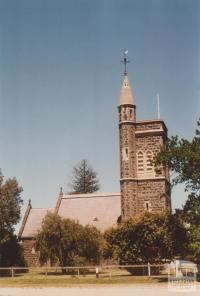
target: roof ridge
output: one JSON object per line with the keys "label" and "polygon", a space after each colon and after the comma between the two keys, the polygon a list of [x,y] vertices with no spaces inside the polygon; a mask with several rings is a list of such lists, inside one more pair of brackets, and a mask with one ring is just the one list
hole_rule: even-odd
{"label": "roof ridge", "polygon": [[45,210],[50,208],[41,208],[35,207],[31,209],[44,209]]}
{"label": "roof ridge", "polygon": [[91,193],[85,194],[64,194],[62,197],[62,199],[71,198],[71,199],[76,198],[90,198],[101,197],[116,196],[120,196],[120,192],[116,193],[111,193],[105,194],[107,193],[103,193],[93,194],[95,193],[89,194]]}
{"label": "roof ridge", "polygon": [[33,208],[30,210],[54,210],[54,207],[50,208]]}

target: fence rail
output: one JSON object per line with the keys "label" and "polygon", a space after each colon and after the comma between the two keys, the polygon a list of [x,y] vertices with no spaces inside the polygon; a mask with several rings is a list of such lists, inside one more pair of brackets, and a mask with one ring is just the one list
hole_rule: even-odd
{"label": "fence rail", "polygon": [[149,264],[137,265],[111,265],[89,266],[68,266],[58,267],[60,266],[52,267],[47,266],[39,267],[0,267],[0,277],[12,277],[29,275],[34,276],[57,276],[59,275],[66,276],[81,277],[79,276],[107,277],[112,278],[110,277],[131,276],[147,276],[149,277],[160,276],[160,277],[168,275],[168,264],[153,264],[147,263]]}

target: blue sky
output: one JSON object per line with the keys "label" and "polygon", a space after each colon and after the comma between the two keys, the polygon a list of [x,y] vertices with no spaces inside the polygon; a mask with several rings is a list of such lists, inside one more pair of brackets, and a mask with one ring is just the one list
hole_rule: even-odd
{"label": "blue sky", "polygon": [[[160,93],[161,116],[165,121],[171,136],[177,134],[192,139],[197,119],[200,115],[200,2],[195,0],[55,0],[0,0],[0,132],[1,136],[0,155],[0,166],[5,177],[16,177],[24,189],[23,195],[25,207],[30,197],[34,207],[54,207],[56,200],[56,195],[62,185],[66,191],[72,168],[79,160],[86,158],[99,173],[102,192],[119,191],[119,168],[118,125],[117,109],[123,69],[120,59],[124,48],[128,48],[131,61],[128,67],[129,77],[137,104],[137,116],[139,120],[156,118],[156,92]],[[182,185],[173,191],[172,201],[174,208],[182,205],[186,197]]]}

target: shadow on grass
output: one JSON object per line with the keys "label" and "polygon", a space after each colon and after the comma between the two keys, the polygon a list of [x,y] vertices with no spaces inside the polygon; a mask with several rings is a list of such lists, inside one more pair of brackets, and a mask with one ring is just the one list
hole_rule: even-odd
{"label": "shadow on grass", "polygon": [[163,283],[168,282],[168,277],[167,276],[165,277],[161,277],[157,276],[159,277],[151,277],[154,278],[156,280],[158,281],[156,282]]}

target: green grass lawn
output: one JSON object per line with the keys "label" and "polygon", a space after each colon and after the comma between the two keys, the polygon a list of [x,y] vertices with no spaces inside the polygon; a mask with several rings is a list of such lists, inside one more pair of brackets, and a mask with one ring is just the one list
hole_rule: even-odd
{"label": "green grass lawn", "polygon": [[79,277],[76,275],[72,276],[68,275],[48,275],[40,274],[29,273],[21,275],[17,275],[14,277],[0,277],[0,287],[59,287],[71,286],[92,285],[100,285],[131,284],[152,284],[165,282],[168,280],[165,278],[149,278],[145,276],[132,276],[128,274],[122,274],[118,275],[117,273],[113,273],[112,275],[108,274],[100,274],[100,278],[96,278],[94,274],[85,276],[81,275]]}

